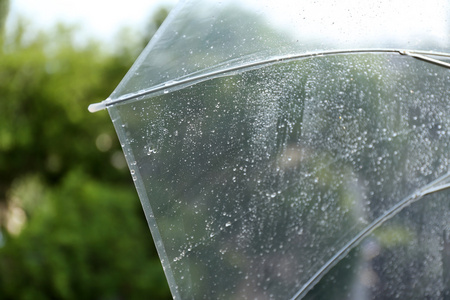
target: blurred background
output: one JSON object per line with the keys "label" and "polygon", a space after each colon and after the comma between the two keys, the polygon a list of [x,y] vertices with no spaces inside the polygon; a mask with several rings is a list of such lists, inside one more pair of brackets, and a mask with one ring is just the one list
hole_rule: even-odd
{"label": "blurred background", "polygon": [[[236,274],[242,270],[264,275],[256,277],[284,288],[284,279],[269,281],[271,273],[258,267],[291,266],[293,259],[278,264],[278,255],[266,241],[278,236],[277,243],[311,240],[315,243],[296,242],[300,247],[283,247],[314,265],[317,261],[317,249],[325,249],[324,256],[334,252],[336,232],[357,229],[368,223],[361,215],[360,209],[372,219],[413,188],[422,186],[445,171],[448,165],[448,108],[447,69],[397,55],[388,59],[382,56],[330,57],[275,66],[197,86],[181,97],[196,95],[187,104],[173,100],[174,92],[154,97],[168,110],[162,115],[152,108],[147,117],[167,121],[167,128],[146,134],[153,138],[177,132],[179,146],[185,136],[189,137],[187,147],[173,147],[168,137],[159,156],[148,156],[150,148],[141,147],[145,159],[155,169],[169,166],[173,172],[151,173],[161,191],[171,191],[156,198],[160,203],[161,223],[181,225],[166,228],[166,240],[181,241],[171,252],[190,248],[194,243],[170,238],[183,231],[207,237],[223,224],[238,237],[247,226],[252,234],[245,236],[253,245],[244,260],[234,258],[245,253],[246,242],[234,247],[235,238],[208,245],[189,258],[206,261],[209,268],[193,274],[205,279],[195,288],[199,295],[220,295],[208,284],[218,279],[218,265],[208,263],[218,257],[227,278],[219,280],[225,291],[247,289]],[[112,123],[106,111],[90,114],[87,105],[107,99],[166,17],[175,1],[127,0],[126,5],[104,1],[0,0],[0,299],[171,299],[167,283],[131,177]],[[309,299],[351,298],[356,289],[354,299],[380,299],[417,298],[438,299],[437,295],[449,295],[448,192],[434,195],[434,201],[419,202],[388,222],[332,269],[308,295]],[[229,6],[216,19],[230,19],[214,29],[227,34],[205,37],[218,45],[243,45],[250,55],[264,49],[275,55],[287,50],[277,45],[294,45],[294,50],[302,47],[275,21],[271,23],[255,14]],[[171,57],[190,58],[191,66],[229,60],[231,52],[219,51],[205,59],[211,48],[194,41],[189,52],[180,42]],[[199,190],[207,191],[205,199],[214,205],[223,200],[221,208],[214,210],[211,233],[189,222],[200,220],[203,197],[190,197]],[[257,227],[235,217],[233,226],[225,224],[234,214],[249,208],[262,216]],[[205,8],[187,16],[191,31],[200,30],[209,19],[200,19]],[[236,158],[237,150],[255,146],[262,161],[261,167],[243,152]],[[431,48],[447,47],[447,26],[433,38],[439,42]],[[142,135],[132,127],[138,125],[140,111],[124,105],[136,122],[130,122],[131,133]],[[182,280],[188,259],[172,265]],[[253,29],[238,32],[240,20],[253,20]],[[205,151],[208,140],[228,151]],[[178,71],[178,60],[157,60]],[[163,213],[180,207],[191,207],[180,215]],[[191,164],[180,161],[188,152],[197,173],[194,177]],[[217,179],[213,185],[199,180],[204,174]],[[298,229],[303,212],[312,221]],[[260,263],[262,252],[251,253],[252,249],[265,250],[265,265]],[[242,207],[226,200],[240,196]],[[247,179],[247,173],[259,180],[256,185]],[[222,265],[223,244],[229,250]],[[253,263],[256,269],[247,269],[242,261]],[[309,134],[307,141],[298,143],[304,132]],[[304,245],[312,255],[297,251]],[[329,34],[325,27],[318,26],[318,32]],[[316,35],[307,25],[307,37]],[[309,103],[307,114],[303,113],[304,103]],[[351,131],[353,124],[366,124]],[[319,46],[307,40],[312,50]],[[395,26],[398,36],[405,33]],[[194,127],[183,114],[189,114]],[[171,56],[161,50],[162,58]],[[192,193],[180,192],[188,187]],[[296,283],[293,275],[287,281]],[[347,278],[356,278],[354,284]]]}
{"label": "blurred background", "polygon": [[[165,18],[174,2],[141,1],[148,9],[142,9],[130,2],[128,7],[105,8],[100,5],[79,1],[77,7],[70,1],[53,1],[58,8],[66,7],[65,13],[51,5],[52,1],[39,1],[33,4],[25,1],[0,0],[0,248],[0,299],[171,299],[170,293],[135,189],[112,124],[106,110],[92,115],[87,110],[88,104],[105,100],[125,74],[140,52]],[[121,10],[123,14],[122,20],[112,13]]]}

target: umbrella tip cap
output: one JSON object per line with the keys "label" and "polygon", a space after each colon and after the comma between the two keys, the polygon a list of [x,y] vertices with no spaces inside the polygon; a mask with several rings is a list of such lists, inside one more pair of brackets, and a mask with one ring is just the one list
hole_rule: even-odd
{"label": "umbrella tip cap", "polygon": [[88,110],[92,113],[97,112],[106,108],[106,104],[103,102],[99,102],[101,103],[96,103],[89,105]]}

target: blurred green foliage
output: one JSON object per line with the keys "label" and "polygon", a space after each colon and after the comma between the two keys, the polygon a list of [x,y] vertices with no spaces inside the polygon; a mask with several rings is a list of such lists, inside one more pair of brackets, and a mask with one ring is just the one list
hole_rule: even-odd
{"label": "blurred green foliage", "polygon": [[[30,36],[27,23],[21,22],[8,35],[1,35],[0,70],[0,210],[0,299],[165,299],[171,297],[147,224],[107,111],[91,114],[87,110],[88,104],[105,99],[123,77],[144,43],[143,37],[136,43],[124,43],[113,51],[105,51],[100,43],[93,41],[80,45],[74,42],[74,29],[60,24],[51,32],[43,32]],[[160,10],[152,19],[150,28],[158,26],[167,14],[167,10]],[[4,23],[8,1],[0,1],[0,23]]]}
{"label": "blurred green foliage", "polygon": [[6,18],[9,8],[9,0],[0,0],[0,35],[4,28]]}

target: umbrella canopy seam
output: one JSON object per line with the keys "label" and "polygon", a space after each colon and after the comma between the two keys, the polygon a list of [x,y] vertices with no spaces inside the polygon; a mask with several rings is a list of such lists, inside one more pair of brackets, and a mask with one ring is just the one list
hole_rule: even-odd
{"label": "umbrella canopy seam", "polygon": [[343,50],[329,51],[296,55],[290,55],[278,57],[274,57],[266,60],[253,62],[243,65],[226,68],[220,70],[194,76],[184,79],[170,81],[161,85],[155,86],[149,89],[138,91],[140,92],[125,95],[114,100],[107,99],[99,103],[96,103],[89,105],[89,112],[96,112],[105,109],[109,106],[125,102],[136,99],[140,97],[159,92],[178,86],[183,86],[218,77],[223,76],[228,73],[245,70],[252,68],[259,67],[276,63],[281,63],[298,59],[303,59],[333,55],[356,54],[383,53],[396,53],[402,55],[411,57],[446,68],[450,68],[450,64],[440,60],[431,58],[430,56],[450,57],[450,53],[431,52],[411,50],[381,49],[352,49],[350,50]]}
{"label": "umbrella canopy seam", "polygon": [[415,192],[392,207],[362,230],[330,259],[326,262],[290,300],[302,299],[321,278],[334,266],[343,258],[357,245],[377,228],[396,215],[406,207],[427,195],[442,191],[450,188],[450,172],[447,173],[419,189]]}

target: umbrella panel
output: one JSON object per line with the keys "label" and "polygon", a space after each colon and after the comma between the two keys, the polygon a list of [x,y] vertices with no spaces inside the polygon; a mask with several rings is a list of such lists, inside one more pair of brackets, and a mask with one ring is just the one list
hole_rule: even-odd
{"label": "umbrella panel", "polygon": [[[285,299],[295,297],[325,264],[355,236],[400,201],[447,172],[450,152],[448,143],[449,113],[448,70],[413,58],[392,54],[360,54],[316,57],[233,72],[180,88],[176,87],[108,107],[121,142],[174,297],[182,299]],[[414,218],[403,212],[377,230],[393,227],[406,234],[400,247],[389,248],[385,261],[404,255],[414,239],[424,244],[423,235],[414,233],[417,228],[432,228],[435,218]],[[448,201],[430,201],[423,198],[418,202],[435,203],[435,214],[448,216]],[[365,242],[345,259],[356,263],[362,260]],[[442,247],[443,235],[440,228],[431,238]],[[396,225],[415,221],[413,228]],[[434,271],[432,279],[442,273],[442,266]],[[321,290],[319,284],[311,295]],[[443,286],[442,274],[438,283]],[[389,268],[379,263],[378,268]]]}
{"label": "umbrella panel", "polygon": [[450,2],[446,0],[438,0],[423,2],[396,0],[380,0],[363,3],[357,0],[340,1],[336,0],[320,0],[310,1],[284,0],[275,2],[271,0],[235,0],[221,1],[199,0],[183,0],[176,6],[122,81],[105,103],[120,101],[131,96],[198,76],[228,68],[238,67],[268,59],[284,57],[291,55],[315,54],[330,51],[372,49],[409,50],[450,53],[449,32],[450,26],[449,22]]}
{"label": "umbrella panel", "polygon": [[338,264],[306,295],[304,299],[447,299],[450,295],[450,232],[448,224],[449,216],[449,202],[450,192],[445,192],[424,197],[422,201],[412,204],[376,230]]}

